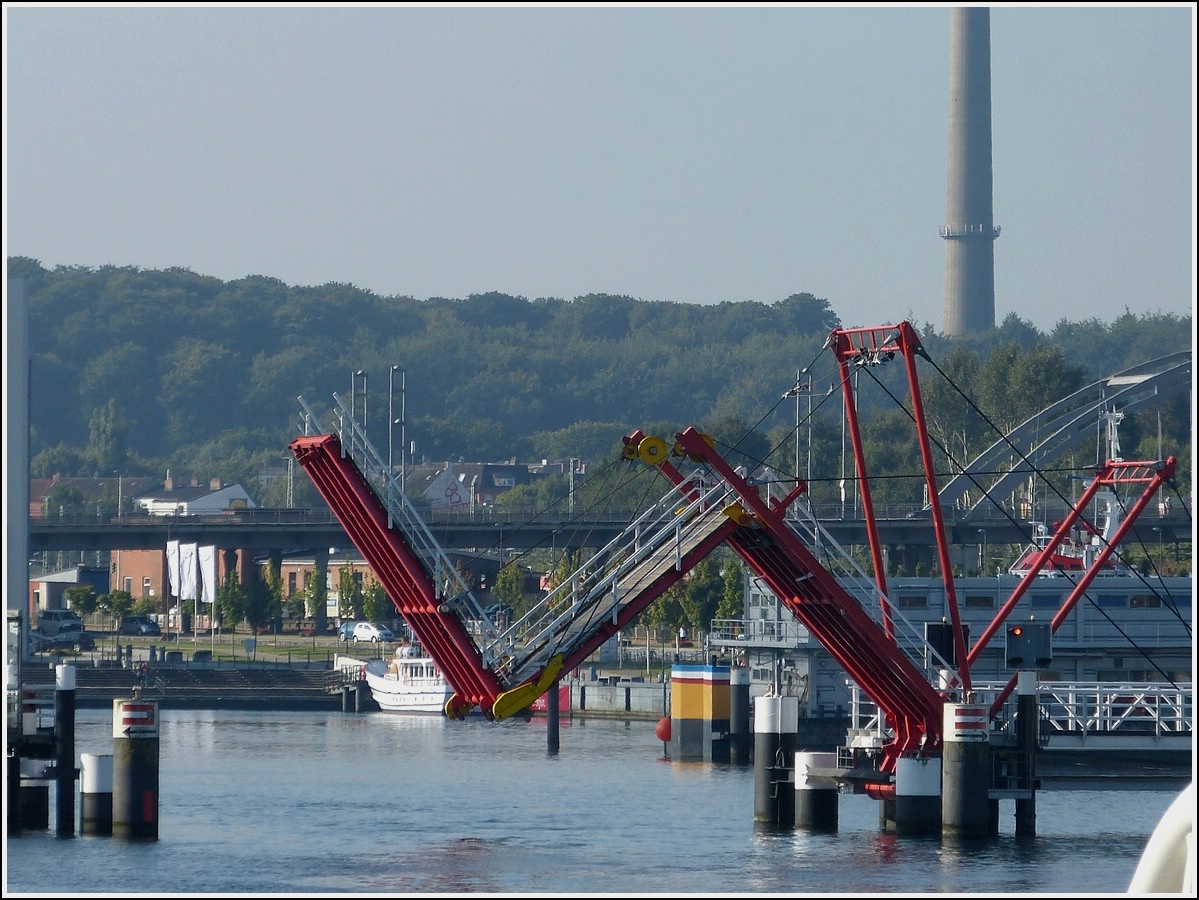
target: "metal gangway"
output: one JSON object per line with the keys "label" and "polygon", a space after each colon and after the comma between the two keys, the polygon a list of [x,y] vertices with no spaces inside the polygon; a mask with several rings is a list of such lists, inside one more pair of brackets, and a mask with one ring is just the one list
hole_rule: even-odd
{"label": "metal gangway", "polygon": [[674,488],[643,511],[623,531],[510,625],[498,626],[440,546],[365,433],[365,427],[338,395],[334,395],[337,430],[328,432],[301,396],[304,434],[291,442],[290,448],[377,577],[399,612],[442,671],[455,692],[446,705],[447,716],[462,717],[477,705],[488,718],[503,719],[526,709],[565,673],[579,665],[724,540],[738,526],[723,512],[733,498],[731,488],[720,479],[707,479],[699,469],[685,480],[685,501]]}

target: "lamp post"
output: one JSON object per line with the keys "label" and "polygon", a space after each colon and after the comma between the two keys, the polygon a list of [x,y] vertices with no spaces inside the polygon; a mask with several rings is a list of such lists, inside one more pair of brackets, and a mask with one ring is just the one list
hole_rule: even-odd
{"label": "lamp post", "polygon": [[355,436],[357,429],[357,407],[356,400],[358,393],[358,378],[362,379],[363,414],[362,427],[362,434],[366,435],[367,412],[366,408],[367,402],[367,374],[362,370],[353,370],[352,375],[351,402],[351,416],[350,455],[354,458]]}
{"label": "lamp post", "polygon": [[[812,458],[812,381],[807,368],[797,370],[795,386],[783,394],[784,398],[794,396],[795,400],[795,419],[796,423],[795,434],[795,454],[794,467],[797,480],[801,467],[800,452],[800,441],[801,413],[800,398],[804,395],[807,399],[807,457],[805,477],[810,489]],[[811,502],[810,491],[806,496],[810,508]]]}
{"label": "lamp post", "polygon": [[287,467],[286,472],[286,498],[285,502],[287,508],[294,508],[294,456],[289,455],[281,458],[285,461]]}
{"label": "lamp post", "polygon": [[986,530],[979,528],[978,533],[981,537],[979,548],[980,557],[979,558],[979,571],[980,575],[986,575],[986,557],[987,537]]}
{"label": "lamp post", "polygon": [[[389,372],[388,414],[389,418],[388,449],[388,474],[389,480],[393,475],[394,469],[393,452],[394,425],[401,425],[401,452],[400,456],[401,472],[401,494],[404,487],[404,438],[406,379],[406,369],[396,365],[391,365]],[[401,413],[398,419],[394,417],[393,397],[394,393],[394,376],[398,370],[401,375]]]}

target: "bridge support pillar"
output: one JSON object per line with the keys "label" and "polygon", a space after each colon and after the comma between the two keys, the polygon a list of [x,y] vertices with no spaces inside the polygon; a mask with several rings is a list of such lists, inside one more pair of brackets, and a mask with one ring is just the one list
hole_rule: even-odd
{"label": "bridge support pillar", "polygon": [[810,776],[811,769],[835,769],[837,764],[837,754],[833,752],[800,751],[795,754],[795,827],[818,832],[836,832],[838,828],[838,788],[834,782]]}
{"label": "bridge support pillar", "polygon": [[[892,802],[890,817],[883,815],[883,828],[901,836],[929,835],[938,833],[941,826],[941,759],[934,757],[902,757],[896,761],[895,776],[895,796]],[[885,810],[888,801],[882,801]]]}
{"label": "bridge support pillar", "polygon": [[1015,800],[1015,835],[1020,836],[1034,836],[1036,832],[1036,759],[1039,741],[1039,713],[1037,691],[1037,672],[1032,670],[1020,670],[1017,675],[1017,747],[1022,761],[1025,765],[1020,777],[1020,786],[1030,791],[1028,798]]}
{"label": "bridge support pillar", "polygon": [[113,809],[112,832],[115,837],[135,839],[159,840],[158,808],[159,804],[159,736],[157,703],[153,701],[115,699],[113,703]]}
{"label": "bridge support pillar", "polygon": [[560,703],[559,682],[555,680],[546,694],[547,722],[547,750],[549,754],[555,755],[559,752],[560,744]]}
{"label": "bridge support pillar", "polygon": [[798,698],[766,695],[757,697],[754,704],[754,730],[755,822],[769,827],[791,829],[795,826],[795,787],[792,780],[798,725]]}
{"label": "bridge support pillar", "polygon": [[986,706],[967,703],[946,703],[943,710],[942,834],[948,836],[970,838],[986,836],[990,830],[989,797],[991,757],[988,735],[988,714]]}
{"label": "bridge support pillar", "polygon": [[730,671],[728,666],[694,665],[674,665],[671,672],[671,724],[670,753],[672,760],[729,763],[729,687]]}
{"label": "bridge support pillar", "polygon": [[729,754],[731,763],[745,765],[751,762],[753,742],[750,726],[750,683],[748,667],[736,666],[730,670],[729,716]]}
{"label": "bridge support pillar", "polygon": [[56,666],[55,713],[55,773],[56,795],[56,834],[60,837],[69,837],[75,834],[75,794],[77,774],[75,764],[75,708],[76,670],[73,664]]}

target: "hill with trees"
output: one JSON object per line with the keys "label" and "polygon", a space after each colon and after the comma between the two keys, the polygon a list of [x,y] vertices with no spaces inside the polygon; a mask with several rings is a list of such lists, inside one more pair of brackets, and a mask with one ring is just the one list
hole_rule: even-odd
{"label": "hill with trees", "polygon": [[[180,268],[153,270],[114,266],[45,268],[33,258],[9,258],[9,275],[26,277],[31,355],[31,467],[33,476],[158,475],[242,483],[266,505],[282,505],[278,485],[258,485],[259,473],[279,466],[300,426],[299,395],[318,410],[329,410],[334,392],[348,398],[353,384],[367,385],[363,403],[376,447],[387,447],[389,407],[406,409],[405,436],[415,447],[415,460],[519,461],[584,459],[593,465],[619,457],[620,437],[637,428],[667,434],[693,423],[750,460],[790,471],[810,440],[817,473],[831,492],[843,454],[836,379],[824,342],[841,321],[829,300],[800,292],[772,303],[742,302],[703,306],[589,293],[572,299],[516,297],[494,292],[455,298],[384,297],[348,284],[294,286],[260,275],[227,282]],[[944,440],[966,458],[993,442],[993,425],[1010,426],[1081,385],[1192,345],[1191,317],[1126,312],[1114,322],[1063,320],[1047,335],[1011,314],[992,332],[966,339],[940,336],[931,324],[914,322],[937,374],[921,383]],[[1186,483],[1190,477],[1190,398],[1184,396],[1122,423],[1125,456],[1157,457],[1159,444],[1182,459]],[[915,448],[897,439],[904,412],[881,404],[865,419],[866,438],[899,474],[917,463]],[[801,408],[782,395],[810,377],[813,425],[796,428]],[[904,394],[903,373],[897,365],[882,380]],[[403,398],[398,374],[389,390],[392,366],[403,368]]]}

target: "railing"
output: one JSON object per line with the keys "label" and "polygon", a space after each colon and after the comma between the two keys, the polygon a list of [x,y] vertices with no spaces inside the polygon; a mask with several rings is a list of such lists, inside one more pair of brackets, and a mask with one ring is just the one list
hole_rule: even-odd
{"label": "railing", "polygon": [[809,630],[789,615],[787,619],[774,620],[760,619],[713,619],[707,641],[709,646],[733,648],[760,646],[793,648],[813,643]]}
{"label": "railing", "polygon": [[[1193,683],[1172,684],[1133,682],[1078,683],[1066,682],[1042,682],[1037,691],[1041,738],[1051,741],[1054,734],[1084,736],[1110,735],[1151,736],[1189,736],[1193,734]],[[855,685],[851,685],[851,729],[883,738],[887,730],[874,705]],[[991,727],[992,741],[1014,740],[1015,699],[1010,699]],[[974,682],[971,702],[988,706],[1008,686],[1006,682]]]}

